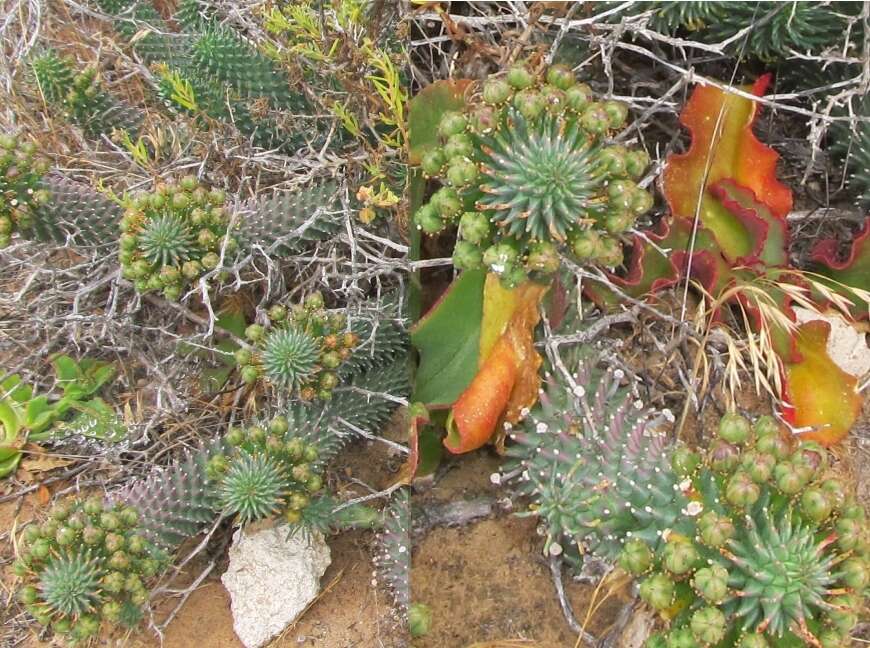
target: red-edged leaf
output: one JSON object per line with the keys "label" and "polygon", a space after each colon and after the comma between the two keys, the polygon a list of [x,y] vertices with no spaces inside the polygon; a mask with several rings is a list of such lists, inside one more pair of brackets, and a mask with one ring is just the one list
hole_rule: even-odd
{"label": "red-edged leaf", "polygon": [[419,164],[426,151],[433,147],[438,145],[438,126],[442,116],[447,110],[461,110],[465,104],[465,93],[472,81],[461,79],[459,80],[443,80],[437,81],[424,88],[411,100],[409,110],[409,162],[413,165]]}
{"label": "red-edged leaf", "polygon": [[[709,187],[727,179],[753,192],[759,201],[768,207],[773,216],[783,220],[792,207],[791,191],[776,180],[775,170],[778,154],[758,140],[751,129],[757,114],[756,102],[711,86],[698,86],[680,115],[681,122],[691,133],[691,145],[685,153],[669,156],[663,175],[663,190],[673,218],[694,221],[697,212],[703,226],[713,234],[727,260],[734,261],[751,255],[757,244],[744,224],[709,191]],[[769,83],[770,75],[764,75],[752,86],[744,89],[760,97]]]}
{"label": "red-edged leaf", "polygon": [[851,287],[870,292],[870,216],[865,221],[863,228],[854,239],[845,258],[838,258],[838,242],[830,238],[818,242],[812,250],[811,259],[816,265],[813,269],[832,280],[830,287],[850,299],[853,303],[852,313],[855,318],[864,319],[870,318],[870,308],[861,298],[847,287]]}

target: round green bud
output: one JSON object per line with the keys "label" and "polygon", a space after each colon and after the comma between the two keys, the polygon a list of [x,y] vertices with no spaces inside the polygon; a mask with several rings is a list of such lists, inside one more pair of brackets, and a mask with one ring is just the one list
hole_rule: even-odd
{"label": "round green bud", "polygon": [[331,390],[338,386],[339,382],[339,379],[335,373],[329,372],[324,372],[321,376],[319,381],[319,385],[322,390]]}
{"label": "round green bud", "polygon": [[744,454],[741,461],[741,465],[754,481],[760,484],[769,480],[776,464],[776,459],[772,454],[766,453],[761,453],[753,451]]}
{"label": "round green bud", "polygon": [[776,485],[779,490],[785,494],[790,495],[796,494],[804,486],[804,481],[793,463],[789,461],[785,461],[775,465],[773,476]]}
{"label": "round green bud", "polygon": [[526,268],[530,271],[540,272],[544,274],[553,274],[559,269],[561,262],[558,252],[554,244],[548,241],[538,241],[531,244],[526,262]]}
{"label": "round green bud", "polygon": [[709,606],[696,611],[692,616],[690,623],[690,627],[696,640],[703,644],[708,646],[717,644],[724,639],[728,627],[725,616],[718,608]]}
{"label": "round green bud", "polygon": [[130,557],[123,551],[115,551],[110,557],[107,564],[108,564],[110,568],[120,571],[128,569],[130,565]]}
{"label": "round green bud", "polygon": [[113,553],[113,552],[122,550],[126,544],[123,536],[116,533],[109,533],[105,535],[104,544],[108,552]]}
{"label": "round green bud", "polygon": [[828,454],[825,448],[813,441],[804,441],[798,447],[793,454],[791,459],[796,466],[804,466],[809,470],[810,474],[823,471],[827,468],[828,462]]}
{"label": "round green bud", "polygon": [[59,635],[66,635],[70,634],[73,628],[72,618],[62,617],[51,621],[51,629],[54,634]]}
{"label": "round green bud", "polygon": [[845,518],[841,518],[836,521],[834,529],[837,536],[837,546],[844,551],[852,551],[857,545],[861,535],[862,527],[861,523],[853,519]]}
{"label": "round green bud", "polygon": [[859,606],[855,597],[850,595],[840,595],[828,599],[827,602],[832,607],[827,610],[828,620],[835,628],[844,634],[850,633],[858,621],[856,610]]}
{"label": "round green bud", "polygon": [[200,262],[203,267],[208,270],[213,270],[217,268],[220,263],[220,257],[215,252],[210,252],[203,256]]}
{"label": "round green bud", "polygon": [[739,460],[739,452],[736,446],[721,439],[717,439],[713,444],[709,452],[709,463],[713,470],[723,473],[729,472],[735,468]]}
{"label": "round green bud", "polygon": [[100,515],[103,511],[103,501],[97,496],[91,496],[84,501],[83,510],[86,514],[93,516]]}
{"label": "round green bud", "polygon": [[564,91],[550,84],[546,84],[540,88],[540,94],[544,102],[546,108],[552,115],[557,115],[563,112],[566,104],[565,95]]}
{"label": "round green bud", "polygon": [[778,461],[785,459],[789,454],[790,450],[787,441],[781,437],[778,431],[773,434],[766,434],[758,438],[755,445],[756,450],[759,452],[772,454]]}
{"label": "round green bud", "polygon": [[863,521],[865,518],[865,512],[864,507],[851,498],[842,507],[841,515],[843,518],[852,519],[858,521]]}
{"label": "round green bud", "polygon": [[608,237],[601,237],[599,245],[599,253],[596,262],[606,267],[614,268],[622,264],[624,257],[622,248],[620,243],[617,239]]}
{"label": "round green bud", "polygon": [[590,103],[584,110],[580,118],[580,125],[584,130],[593,135],[602,135],[609,129],[609,117],[606,111],[602,105],[598,103]]}
{"label": "round green bud", "polygon": [[489,79],[484,83],[482,91],[482,97],[484,102],[491,105],[501,104],[509,99],[512,93],[512,89],[509,83],[502,79]]}
{"label": "round green bud", "polygon": [[448,183],[456,187],[464,187],[474,182],[478,176],[478,168],[473,162],[467,159],[461,158],[451,160],[446,173],[446,178]]}
{"label": "round green bud", "polygon": [[27,564],[23,560],[17,559],[12,563],[12,570],[14,575],[19,578],[22,578],[26,577],[30,570]]}
{"label": "round green bud", "polygon": [[710,565],[712,566],[702,568],[696,571],[692,579],[692,585],[696,592],[708,602],[717,605],[724,601],[728,594],[728,573],[725,568],[717,564]]}
{"label": "round green bud", "polygon": [[607,115],[610,128],[613,129],[618,129],[623,127],[627,119],[628,113],[628,108],[624,103],[616,101],[611,100],[604,102],[603,107],[604,111]]}
{"label": "round green bud", "polygon": [[648,192],[638,188],[632,195],[630,208],[633,214],[639,216],[645,213],[651,209],[654,203],[653,196]]}
{"label": "round green bud", "polygon": [[446,220],[451,220],[460,213],[462,206],[460,199],[455,190],[449,187],[443,187],[434,193],[429,203],[434,206],[439,215]]}
{"label": "round green bud", "polygon": [[265,334],[265,330],[263,326],[256,324],[252,324],[245,328],[245,337],[252,342],[258,342],[263,339]]}
{"label": "round green bud", "polygon": [[578,113],[582,113],[589,104],[592,97],[592,92],[588,85],[580,83],[572,86],[565,91],[566,102],[569,109]]}
{"label": "round green bud", "polygon": [[718,433],[719,437],[730,443],[737,444],[742,444],[749,440],[751,432],[751,426],[748,420],[736,412],[725,413],[719,422]]}
{"label": "round green bud", "polygon": [[846,645],[843,635],[838,631],[832,628],[828,628],[822,630],[816,637],[821,648],[840,648]]}
{"label": "round green bud", "polygon": [[616,204],[626,209],[630,207],[631,197],[638,188],[636,184],[630,180],[613,180],[608,183],[607,188],[608,196],[612,205]]}
{"label": "round green bud", "polygon": [[474,147],[471,138],[466,134],[462,133],[449,137],[444,146],[444,153],[449,161],[458,158],[471,158],[474,152]]}
{"label": "round green bud", "polygon": [[727,516],[722,516],[713,511],[709,511],[700,517],[698,523],[698,527],[700,539],[705,545],[714,548],[722,547],[728,540],[734,536],[735,530],[733,523]]}
{"label": "round green bud", "polygon": [[486,105],[480,105],[471,113],[469,118],[472,129],[479,133],[488,133],[497,126],[497,115],[496,111],[493,107]]}
{"label": "round green bud", "polygon": [[35,586],[25,586],[18,592],[18,597],[21,602],[26,605],[31,605],[37,602],[39,598],[39,593]]}
{"label": "round green bud", "polygon": [[116,513],[110,512],[105,512],[100,515],[100,524],[101,528],[107,531],[113,531],[119,529],[121,526],[121,521]]}
{"label": "round green bud", "polygon": [[313,475],[310,479],[305,482],[305,487],[309,492],[314,493],[322,489],[323,485],[323,479],[318,475]]}
{"label": "round green bud", "polygon": [[292,460],[297,461],[302,458],[305,449],[303,441],[298,438],[294,438],[286,443],[285,450]]}
{"label": "round green bud", "polygon": [[801,497],[801,510],[804,515],[810,519],[819,522],[823,521],[831,514],[832,506],[829,499],[821,488],[815,487],[805,490]]}
{"label": "round green bud", "polygon": [[737,645],[740,648],[768,648],[769,645],[766,639],[761,634],[751,632],[743,635],[743,636]]}
{"label": "round green bud", "polygon": [[132,506],[124,506],[119,512],[120,519],[123,525],[129,528],[131,528],[138,524],[139,520],[139,514],[137,509]]}
{"label": "round green bud", "polygon": [[673,630],[669,634],[666,641],[666,648],[699,648],[699,645],[694,636],[690,627],[685,627]]}
{"label": "round green bud", "polygon": [[749,507],[757,501],[761,493],[759,485],[755,482],[749,474],[742,470],[739,470],[732,475],[727,484],[725,495],[727,501],[735,506],[743,508]]}
{"label": "round green bud", "polygon": [[421,603],[412,603],[408,611],[408,629],[411,636],[416,638],[426,635],[430,630],[432,622],[432,612],[428,605]]}
{"label": "round green bud", "polygon": [[26,543],[30,544],[34,542],[38,539],[42,537],[39,527],[34,524],[29,524],[24,530],[22,536]]}
{"label": "round green bud", "polygon": [[186,175],[179,180],[179,185],[181,189],[185,191],[192,192],[200,186],[196,177],[192,175]]}
{"label": "round green bud", "polygon": [[127,548],[129,552],[135,555],[142,555],[147,549],[147,543],[141,536],[133,535],[127,540]]}
{"label": "round green bud", "polygon": [[441,136],[446,138],[463,132],[467,126],[467,119],[462,113],[454,111],[446,111],[439,122],[438,131]]}
{"label": "round green bud", "polygon": [[253,358],[252,351],[248,348],[238,348],[234,353],[234,358],[237,364],[241,366],[251,364]]}
{"label": "round green bud", "polygon": [[621,234],[629,230],[634,225],[635,219],[631,214],[625,213],[611,213],[606,217],[604,222],[605,228],[610,234],[617,235]]}
{"label": "round green bud", "polygon": [[547,71],[546,76],[547,83],[552,85],[561,90],[566,90],[575,84],[576,79],[571,69],[567,66],[560,64],[551,66]]}
{"label": "round green bud", "polygon": [[643,574],[652,565],[653,555],[651,550],[647,544],[640,540],[631,540],[626,542],[619,556],[618,561],[619,566],[625,570],[635,575]]}
{"label": "round green bud", "polygon": [[173,195],[171,204],[173,209],[181,211],[187,208],[190,204],[190,197],[188,193],[182,192],[178,192]]}
{"label": "round green bud", "polygon": [[282,437],[289,431],[289,423],[286,417],[282,415],[278,415],[271,420],[269,424],[269,430],[271,434],[277,435]]}
{"label": "round green bud", "polygon": [[86,614],[84,615],[80,615],[75,625],[72,630],[72,634],[76,639],[81,640],[87,639],[96,635],[99,631],[100,623],[98,618],[93,615]]}
{"label": "round green bud", "polygon": [[598,257],[601,249],[601,236],[595,231],[590,229],[577,232],[568,238],[571,250],[577,259],[582,260],[590,260]]}
{"label": "round green bud", "polygon": [[470,243],[479,244],[490,237],[490,223],[488,218],[482,212],[464,212],[460,219],[459,228],[459,233],[462,238]]}
{"label": "round green bud", "polygon": [[626,156],[626,171],[629,176],[634,179],[638,179],[643,175],[650,163],[650,156],[643,150],[630,150]]}
{"label": "round green bud", "polygon": [[291,469],[291,474],[294,480],[305,484],[312,476],[312,474],[309,465],[305,463],[299,463]]}
{"label": "round green bud", "polygon": [[439,176],[447,160],[447,157],[442,149],[433,149],[426,152],[422,158],[421,163],[421,167],[424,173],[428,176]]}
{"label": "round green bud", "polygon": [[310,463],[315,461],[319,455],[317,450],[315,446],[311,445],[306,445],[303,450],[303,455],[302,453],[303,460]]}
{"label": "round green bud", "polygon": [[104,618],[111,623],[116,623],[120,620],[122,611],[121,604],[116,601],[110,601],[101,606],[101,613]]}
{"label": "round green bud", "polygon": [[687,445],[681,444],[673,451],[671,458],[671,464],[672,468],[677,475],[681,477],[688,477],[693,475],[701,461],[700,455],[689,448]]}
{"label": "round green bud", "polygon": [[124,589],[129,592],[135,592],[141,590],[144,586],[140,578],[137,574],[133,573],[128,575],[125,581]]}
{"label": "round green bud", "polygon": [[125,233],[120,236],[119,241],[121,250],[130,251],[135,249],[138,241],[138,237],[134,234],[130,233]]}
{"label": "round green bud", "polygon": [[614,176],[620,177],[626,175],[626,151],[624,147],[620,146],[612,146],[604,149],[599,153],[598,158],[599,162],[605,170]]}
{"label": "round green bud", "polygon": [[267,437],[267,434],[264,428],[258,425],[255,425],[248,428],[247,433],[248,438],[251,442],[259,445],[260,444],[264,443]]}
{"label": "round green bud", "polygon": [[51,549],[51,543],[45,538],[39,538],[30,545],[30,552],[35,559],[42,560],[48,557]]}
{"label": "round green bud", "polygon": [[846,488],[842,481],[837,478],[830,478],[823,481],[820,486],[830,501],[833,509],[836,510],[842,508],[845,504],[847,499]]}
{"label": "round green bud", "polygon": [[639,587],[640,598],[656,610],[663,610],[669,608],[673,603],[675,586],[673,581],[666,575],[662,573],[656,573],[643,580]]}
{"label": "round green bud", "polygon": [[330,369],[334,369],[338,367],[342,362],[342,358],[340,354],[336,351],[330,351],[323,354],[321,358],[321,363],[325,368]]}
{"label": "round green bud", "polygon": [[452,257],[453,265],[460,270],[475,270],[481,268],[483,263],[483,252],[478,246],[471,242],[466,240],[458,240],[455,245]]}
{"label": "round green bud", "polygon": [[432,204],[429,203],[424,205],[415,213],[414,220],[420,229],[426,233],[432,235],[441,232],[445,227],[445,223],[438,212]]}
{"label": "round green bud", "polygon": [[276,304],[269,308],[268,313],[269,320],[273,322],[282,322],[286,319],[287,315],[287,310],[285,306],[278,304]]}
{"label": "round green bud", "polygon": [[774,417],[767,415],[762,415],[754,422],[753,427],[757,439],[770,435],[780,435],[780,426]]}
{"label": "round green bud", "polygon": [[226,199],[226,195],[224,191],[220,190],[214,190],[214,189],[208,192],[208,199],[209,203],[215,206],[223,205]]}
{"label": "round green bud", "polygon": [[500,272],[509,264],[513,264],[519,259],[519,253],[516,247],[507,242],[501,242],[487,248],[483,256],[483,263],[492,268],[494,272]]}
{"label": "round green bud", "polygon": [[533,74],[523,65],[516,65],[510,68],[506,76],[507,81],[515,90],[522,90],[534,84],[535,78]]}
{"label": "round green bud", "polygon": [[101,582],[104,589],[111,593],[118,593],[123,590],[125,579],[124,575],[118,571],[113,571],[104,576]]}
{"label": "round green bud", "polygon": [[160,563],[158,560],[151,558],[145,558],[139,561],[139,568],[144,578],[150,578],[156,575],[159,571],[161,567]]}
{"label": "round green bud", "polygon": [[515,107],[520,114],[527,120],[533,120],[543,112],[547,105],[546,98],[533,89],[529,88],[521,91],[516,94],[513,101]]}
{"label": "round green bud", "polygon": [[183,262],[181,269],[183,276],[189,280],[194,280],[202,274],[203,270],[202,264],[198,261],[194,260]]}
{"label": "round green bud", "polygon": [[870,578],[866,561],[861,558],[853,557],[846,560],[840,565],[839,576],[845,586],[861,593],[867,585]]}
{"label": "round green bud", "polygon": [[501,285],[507,289],[512,289],[516,288],[524,283],[528,280],[528,275],[524,268],[517,264],[507,264],[501,272],[496,272],[499,276]]}
{"label": "round green bud", "polygon": [[230,446],[236,447],[240,446],[245,440],[245,434],[243,430],[237,427],[231,427],[228,431],[225,439]]}
{"label": "round green bud", "polygon": [[241,368],[240,375],[243,382],[249,385],[255,383],[259,376],[259,371],[256,366],[248,365]]}
{"label": "round green bud", "polygon": [[663,552],[663,566],[670,572],[676,575],[681,575],[686,573],[693,569],[700,557],[692,542],[685,540],[671,540],[666,543]]}

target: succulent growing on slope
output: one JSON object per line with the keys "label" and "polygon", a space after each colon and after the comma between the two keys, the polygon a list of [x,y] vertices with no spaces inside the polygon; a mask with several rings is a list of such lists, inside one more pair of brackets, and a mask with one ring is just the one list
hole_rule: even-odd
{"label": "succulent growing on slope", "polygon": [[578,548],[614,560],[627,537],[641,537],[655,544],[662,530],[671,527],[683,515],[682,508],[674,499],[674,490],[680,479],[668,469],[667,450],[670,444],[651,413],[644,409],[631,389],[620,386],[625,374],[617,369],[598,370],[593,361],[577,355],[566,364],[572,380],[547,372],[538,404],[520,426],[510,431],[510,439],[515,442],[507,450],[508,459],[502,471],[516,483],[517,492],[530,497],[534,503],[534,514],[540,516],[547,529],[546,550],[550,555],[563,555],[571,561],[579,559]]}
{"label": "succulent growing on slope", "polygon": [[124,104],[102,89],[97,77],[97,67],[90,66],[79,72],[75,72],[70,59],[62,59],[52,50],[46,50],[32,60],[32,67],[38,87],[47,101],[64,111],[67,118],[81,127],[88,136],[97,137],[103,134],[110,134],[116,130],[126,130],[131,137],[139,130],[143,117],[141,111]]}
{"label": "succulent growing on slope", "polygon": [[34,212],[50,199],[41,185],[42,178],[48,170],[48,162],[37,157],[37,147],[33,143],[24,141],[19,137],[8,134],[0,136],[0,248],[8,247],[13,233],[28,230],[33,226]]}
{"label": "succulent growing on slope", "polygon": [[120,251],[119,256],[124,277],[133,281],[138,292],[161,290],[168,299],[179,299],[185,285],[220,266],[222,254],[233,254],[237,248],[236,238],[227,234],[229,219],[225,205],[225,193],[215,190],[209,191],[192,176],[181,178],[178,184],[160,183],[153,192],[140,194],[130,199],[121,221]]}
{"label": "succulent growing on slope", "polygon": [[261,377],[274,387],[284,389],[306,401],[315,399],[329,400],[339,381],[338,370],[350,357],[359,340],[356,334],[346,330],[345,316],[341,314],[329,314],[324,308],[323,296],[319,293],[312,293],[300,304],[288,310],[284,305],[276,305],[269,309],[270,324],[266,328],[255,323],[246,329],[246,337],[253,343],[253,348],[243,348],[236,352],[242,378],[248,383],[254,383]]}
{"label": "succulent growing on slope", "polygon": [[141,518],[137,509],[121,503],[107,504],[97,497],[56,504],[45,523],[28,525],[23,533],[19,556],[14,566],[15,573],[26,582],[17,595],[25,607],[40,623],[73,640],[84,640],[96,635],[103,622],[133,627],[140,621],[142,608],[148,600],[147,580],[156,575],[165,564],[165,555],[151,545],[141,533]]}
{"label": "succulent growing on slope", "polygon": [[753,425],[737,414],[727,414],[720,422],[718,437],[703,455],[664,440],[618,384],[619,378],[602,376],[582,363],[570,366],[573,379],[549,377],[546,392],[514,439],[505,473],[519,482],[518,490],[530,497],[547,530],[547,548],[552,555],[561,554],[566,541],[617,563],[639,579],[640,597],[670,622],[666,634],[653,636],[648,646],[775,645],[780,641],[840,646],[856,621],[870,573],[864,511],[847,493],[842,481],[828,473],[826,450],[811,442],[793,445],[782,437],[779,425],[770,417],[761,417]]}
{"label": "succulent growing on slope", "polygon": [[720,422],[717,439],[704,457],[680,447],[675,453],[675,468],[690,484],[684,495],[692,509],[690,532],[671,531],[663,547],[635,546],[631,550],[645,558],[632,560],[624,553],[624,563],[633,573],[644,576],[640,586],[641,597],[657,610],[677,609],[665,641],[672,642],[684,636],[699,645],[759,645],[798,644],[842,646],[857,621],[857,613],[864,607],[870,571],[864,509],[848,493],[843,481],[829,472],[827,451],[813,442],[789,445],[773,419],[761,416],[753,426],[738,414],[727,414]]}
{"label": "succulent growing on slope", "polygon": [[569,68],[557,64],[539,76],[520,65],[509,70],[504,77],[489,78],[461,112],[447,111],[437,127],[443,145],[427,152],[420,163],[425,174],[441,181],[443,186],[413,216],[418,227],[432,235],[452,224],[459,224],[459,239],[454,250],[454,265],[463,270],[485,266],[499,274],[506,285],[518,285],[530,274],[550,275],[560,267],[559,253],[566,253],[579,261],[614,267],[622,262],[620,236],[632,227],[637,217],[652,207],[652,196],[635,184],[650,162],[646,152],[608,143],[609,136],[626,124],[627,107],[615,101],[596,102],[588,85],[578,83]]}

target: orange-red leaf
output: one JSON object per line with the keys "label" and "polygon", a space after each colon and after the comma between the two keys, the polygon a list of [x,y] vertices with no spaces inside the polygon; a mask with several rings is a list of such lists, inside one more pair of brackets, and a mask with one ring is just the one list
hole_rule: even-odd
{"label": "orange-red leaf", "polygon": [[543,360],[534,348],[534,330],[540,318],[538,307],[547,290],[546,286],[528,282],[511,291],[502,288],[497,277],[489,276],[486,283],[484,302],[484,313],[480,344],[480,357],[484,359],[478,373],[453,406],[447,425],[448,436],[444,440],[445,448],[454,453],[463,453],[481,447],[492,438],[500,421],[515,422],[519,420],[522,410],[532,406],[537,400],[540,383],[539,370]]}
{"label": "orange-red leaf", "polygon": [[814,427],[814,431],[802,434],[800,438],[813,440],[826,445],[836,444],[845,437],[856,420],[861,408],[862,400],[857,390],[857,379],[844,371],[831,360],[826,349],[830,326],[826,321],[814,320],[801,325],[795,338],[797,350],[802,356],[802,361],[785,365],[785,395],[788,405],[784,411],[785,418],[793,425],[799,427]]}
{"label": "orange-red leaf", "polygon": [[[773,216],[782,220],[791,209],[792,199],[790,190],[776,179],[775,170],[778,154],[755,138],[752,127],[758,111],[756,102],[711,86],[697,87],[680,115],[681,123],[691,132],[691,145],[685,153],[669,157],[663,176],[663,189],[673,217],[693,221],[697,212],[703,226],[712,232],[730,262],[751,255],[756,245],[751,231],[709,191],[709,187],[725,179],[753,192],[757,200],[768,207]],[[769,74],[757,79],[754,85],[743,89],[761,97],[769,82]]]}

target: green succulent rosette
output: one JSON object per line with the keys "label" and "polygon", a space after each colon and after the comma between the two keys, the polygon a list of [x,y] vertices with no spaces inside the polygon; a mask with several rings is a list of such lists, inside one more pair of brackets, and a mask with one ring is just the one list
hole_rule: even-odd
{"label": "green succulent rosette", "polygon": [[479,91],[472,95],[463,111],[447,111],[437,127],[441,145],[427,152],[421,162],[423,173],[443,184],[414,215],[415,226],[430,235],[458,224],[458,238],[452,259],[458,269],[485,268],[500,275],[505,286],[516,286],[530,276],[549,276],[560,267],[560,255],[566,255],[580,263],[615,267],[623,262],[621,238],[652,205],[652,196],[636,184],[650,162],[647,153],[611,142],[612,136],[625,126],[629,109],[617,101],[597,101],[588,85],[578,83],[570,69],[556,64],[539,75],[520,65],[484,82]]}
{"label": "green succulent rosette", "polygon": [[162,183],[152,192],[126,199],[126,207],[121,222],[120,250],[119,255],[123,276],[133,282],[137,292],[161,291],[167,299],[178,300],[185,287],[220,266],[222,250],[228,255],[234,254],[238,246],[236,239],[228,233],[229,218],[224,191],[206,189],[195,177],[186,176],[176,184]]}

